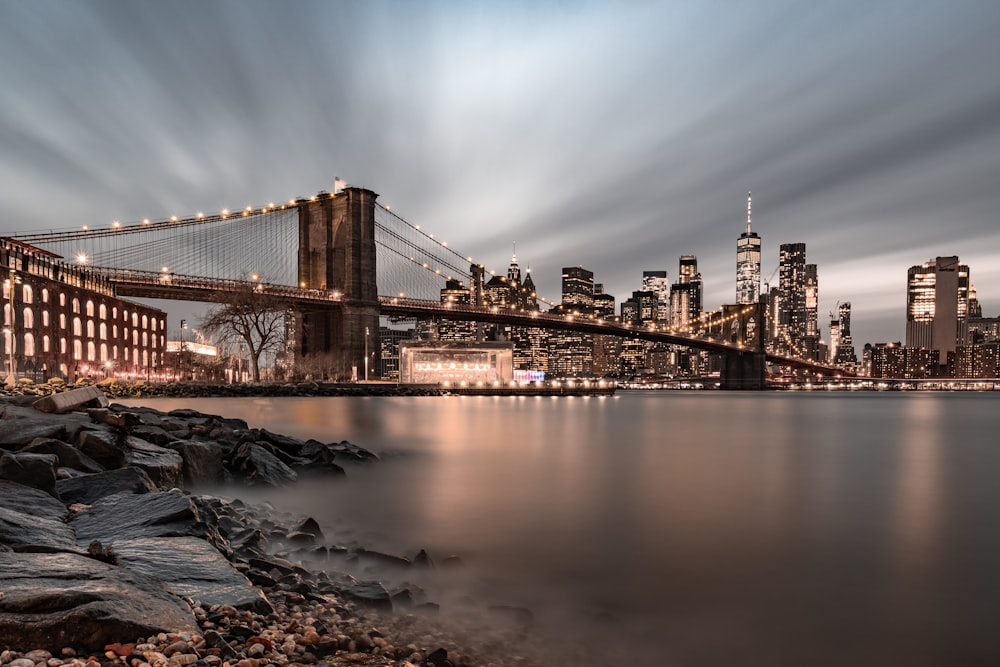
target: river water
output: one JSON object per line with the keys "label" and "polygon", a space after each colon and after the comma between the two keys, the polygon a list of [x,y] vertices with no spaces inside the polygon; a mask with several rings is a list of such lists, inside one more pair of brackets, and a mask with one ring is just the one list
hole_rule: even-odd
{"label": "river water", "polygon": [[1000,396],[986,393],[830,393],[626,392],[610,398],[454,397],[141,400],[161,410],[183,407],[245,419],[252,425],[303,438],[349,441],[385,455],[378,465],[348,471],[348,476],[278,491],[229,489],[224,492],[313,516],[336,539],[409,556],[424,548],[437,562],[454,553],[463,560],[459,568],[440,568],[420,582],[442,606],[442,616],[474,606],[507,605],[531,609],[537,621],[530,633],[558,653],[594,656],[593,665],[1000,665]]}

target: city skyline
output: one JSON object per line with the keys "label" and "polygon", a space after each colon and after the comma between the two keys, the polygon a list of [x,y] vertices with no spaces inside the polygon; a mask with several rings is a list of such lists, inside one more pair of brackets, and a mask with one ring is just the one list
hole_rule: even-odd
{"label": "city skyline", "polygon": [[839,300],[852,302],[854,343],[904,340],[906,269],[938,256],[957,256],[968,265],[986,316],[1000,314],[1000,229],[994,177],[1000,166],[1000,84],[990,70],[999,57],[1000,6],[969,2],[917,7],[893,1],[871,7],[811,6],[774,2],[722,9],[693,3],[560,6],[365,3],[114,5],[99,3],[0,3],[0,69],[8,91],[0,105],[1,166],[7,231],[99,224],[251,204],[332,189],[334,174],[380,193],[381,200],[491,267],[505,268],[510,243],[517,240],[522,266],[531,266],[540,294],[556,299],[561,266],[583,265],[621,301],[640,286],[643,271],[674,270],[681,254],[698,256],[706,310],[735,301],[734,241],[745,227],[744,193],[755,193],[753,229],[762,239],[761,272],[765,280],[777,266],[779,245],[805,242],[819,275],[824,340],[827,314]]}

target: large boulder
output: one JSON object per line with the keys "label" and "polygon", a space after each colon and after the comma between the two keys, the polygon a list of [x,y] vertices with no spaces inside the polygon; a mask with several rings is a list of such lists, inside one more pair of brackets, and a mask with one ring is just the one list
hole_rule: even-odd
{"label": "large boulder", "polygon": [[49,438],[61,440],[65,439],[67,432],[66,426],[61,423],[52,423],[48,420],[17,418],[8,418],[6,413],[4,420],[0,421],[0,448],[16,450],[39,438]]}
{"label": "large boulder", "polygon": [[151,480],[161,488],[172,488],[180,485],[183,461],[180,454],[170,449],[165,448],[135,437],[128,437],[125,441],[125,464],[143,469],[149,476]]}
{"label": "large boulder", "polygon": [[94,386],[88,386],[49,395],[38,399],[31,404],[38,411],[49,413],[66,413],[86,406],[101,407],[107,407],[110,403],[98,387]]}
{"label": "large boulder", "polygon": [[72,528],[61,521],[34,515],[0,506],[0,544],[5,545],[16,551],[43,552],[66,551],[78,551],[75,534]]}
{"label": "large boulder", "polygon": [[125,464],[126,456],[123,437],[106,430],[84,430],[79,433],[76,440],[76,445],[79,450],[108,469],[120,468]]}
{"label": "large boulder", "polygon": [[190,537],[171,538],[136,538],[116,541],[113,546],[120,565],[134,571],[155,577],[163,581],[169,591],[179,596],[190,598],[205,608],[214,605],[228,605],[241,609],[251,609],[264,613],[272,611],[262,593],[252,585],[248,579],[231,565],[216,548],[203,540]]}
{"label": "large boulder", "polygon": [[50,494],[43,491],[6,480],[0,480],[0,507],[60,522],[64,522],[70,514],[65,505]]}
{"label": "large boulder", "polygon": [[162,582],[145,575],[75,554],[6,554],[0,560],[0,646],[14,650],[25,651],[42,648],[57,654],[64,647],[70,646],[89,651],[102,651],[106,644],[129,638],[146,637],[162,632],[195,633],[198,629],[191,611],[180,599],[166,591]]}
{"label": "large boulder", "polygon": [[109,496],[97,501],[86,510],[72,516],[68,524],[76,531],[78,544],[85,546],[96,539],[105,545],[114,545],[118,540],[149,537],[179,537],[183,536],[208,537],[210,533],[191,498],[178,492],[158,492],[138,495],[132,494],[120,494]]}
{"label": "large boulder", "polygon": [[5,453],[0,456],[0,479],[7,480],[44,491],[54,496],[56,495],[56,468],[57,460],[56,456],[49,454],[23,453],[13,454]]}
{"label": "large boulder", "polygon": [[224,449],[218,444],[213,442],[194,440],[177,440],[170,443],[169,448],[177,452],[183,461],[183,479],[186,485],[196,486],[223,482],[225,476],[224,457]]}
{"label": "large boulder", "polygon": [[91,504],[105,497],[121,493],[140,494],[155,492],[159,489],[142,469],[129,467],[66,479],[56,480],[56,490],[63,501],[69,504],[76,503]]}
{"label": "large boulder", "polygon": [[293,483],[297,480],[297,474],[264,446],[251,442],[246,442],[236,447],[231,460],[231,468],[235,474],[242,475],[249,483],[278,487]]}
{"label": "large boulder", "polygon": [[51,454],[57,457],[57,466],[69,468],[87,473],[95,473],[104,471],[104,467],[78,449],[60,440],[49,438],[37,438],[27,445],[19,450],[19,453],[30,453]]}

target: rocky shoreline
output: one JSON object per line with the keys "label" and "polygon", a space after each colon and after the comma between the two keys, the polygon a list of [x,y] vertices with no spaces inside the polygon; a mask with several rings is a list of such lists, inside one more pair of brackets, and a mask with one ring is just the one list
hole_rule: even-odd
{"label": "rocky shoreline", "polygon": [[531,615],[525,610],[495,609],[485,616],[472,615],[462,624],[437,617],[438,607],[417,586],[352,576],[337,568],[338,563],[387,562],[402,570],[435,567],[424,551],[409,558],[334,544],[313,518],[288,516],[269,507],[184,491],[209,484],[291,485],[302,475],[342,476],[350,466],[377,464],[377,455],[348,442],[304,441],[250,427],[243,421],[187,410],[161,411],[112,405],[96,387],[80,387],[44,398],[30,394],[0,398],[0,664],[15,667],[112,666],[151,667],[264,667],[268,665],[502,666],[541,664],[523,656],[529,647]]}
{"label": "rocky shoreline", "polygon": [[44,396],[86,386],[96,386],[110,399],[154,398],[249,397],[294,397],[381,396],[439,396],[449,392],[435,386],[408,386],[389,383],[337,383],[309,381],[293,383],[261,383],[239,384],[188,382],[155,383],[139,380],[128,382],[113,378],[98,380],[83,377],[71,384],[60,378],[53,378],[41,383],[36,383],[25,377],[11,386],[0,385],[0,396]]}

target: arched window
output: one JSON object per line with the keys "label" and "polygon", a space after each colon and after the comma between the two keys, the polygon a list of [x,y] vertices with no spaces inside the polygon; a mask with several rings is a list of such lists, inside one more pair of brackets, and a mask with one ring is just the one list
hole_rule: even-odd
{"label": "arched window", "polygon": [[78,336],[82,335],[82,324],[80,319],[81,318],[77,317],[73,319],[73,335]]}
{"label": "arched window", "polygon": [[42,327],[49,327],[50,323],[49,311],[43,309],[42,314]]}
{"label": "arched window", "polygon": [[60,292],[59,296],[59,300],[60,306],[64,307],[66,304],[66,297],[65,293]]}
{"label": "arched window", "polygon": [[42,300],[44,304],[49,302],[49,292],[47,288],[43,288],[41,292],[42,296]]}
{"label": "arched window", "polygon": [[59,318],[60,324],[60,328],[62,329],[66,329],[66,316],[64,313],[60,313]]}
{"label": "arched window", "polygon": [[118,311],[117,306],[113,306],[112,309],[112,319],[117,319],[118,315]]}
{"label": "arched window", "polygon": [[154,350],[154,352],[152,352],[151,357],[152,367],[157,367],[158,361],[157,354]]}
{"label": "arched window", "polygon": [[87,347],[87,358],[90,362],[96,360],[96,347],[93,341],[89,341]]}
{"label": "arched window", "polygon": [[24,283],[22,291],[22,302],[28,304],[33,303],[33,291],[31,285]]}
{"label": "arched window", "polygon": [[107,340],[107,324],[102,321],[99,326],[99,330],[100,334],[99,336],[101,340]]}
{"label": "arched window", "polygon": [[157,320],[155,317],[151,319],[151,330],[155,332],[157,329]]}
{"label": "arched window", "polygon": [[93,320],[88,320],[86,326],[87,332],[87,336],[92,339],[95,335],[95,325]]}
{"label": "arched window", "polygon": [[95,312],[95,308],[94,303],[91,299],[86,302],[86,313],[87,317],[93,317]]}
{"label": "arched window", "polygon": [[118,358],[118,349],[117,345],[113,345],[112,350],[112,359],[117,360]]}
{"label": "arched window", "polygon": [[3,317],[4,325],[9,327],[11,324],[11,312],[9,303],[5,303],[3,309],[4,307],[4,313]]}
{"label": "arched window", "polygon": [[127,322],[129,317],[129,314],[127,310],[123,309],[122,313],[123,315],[123,321]]}
{"label": "arched window", "polygon": [[132,343],[135,347],[136,346],[138,345],[139,335],[138,329],[133,329],[132,332]]}
{"label": "arched window", "polygon": [[42,350],[44,354],[50,352],[50,340],[49,336],[45,335],[42,340]]}
{"label": "arched window", "polygon": [[142,317],[142,328],[144,329],[148,329],[148,319],[147,315],[144,314]]}
{"label": "arched window", "polygon": [[26,307],[23,310],[23,327],[26,329],[30,329],[34,327],[33,311],[30,308]]}
{"label": "arched window", "polygon": [[129,349],[127,346],[123,348],[124,360],[124,361],[128,362],[129,360]]}
{"label": "arched window", "polygon": [[148,345],[148,336],[147,332],[143,331],[142,336],[142,345],[145,347],[149,346]]}
{"label": "arched window", "polygon": [[112,325],[112,338],[118,339],[118,329],[117,324],[113,324],[115,325]]}
{"label": "arched window", "polygon": [[107,319],[107,306],[102,302],[99,306],[99,317],[102,321]]}
{"label": "arched window", "polygon": [[132,318],[132,326],[134,327],[138,327],[138,314],[134,312],[133,311]]}
{"label": "arched window", "polygon": [[72,312],[75,313],[80,313],[80,302],[78,298],[74,297],[72,300]]}
{"label": "arched window", "polygon": [[24,334],[24,355],[27,357],[35,357],[35,347],[34,338],[32,333],[29,332]]}
{"label": "arched window", "polygon": [[106,343],[101,343],[100,348],[100,361],[105,362],[108,360],[108,355],[107,357],[108,351]]}
{"label": "arched window", "polygon": [[59,365],[59,370],[60,374],[64,377],[68,375],[68,369],[66,364],[64,363],[63,363]]}
{"label": "arched window", "polygon": [[148,351],[144,350],[143,349],[142,358],[142,363],[143,367],[148,367],[149,363],[148,362]]}
{"label": "arched window", "polygon": [[83,352],[82,343],[79,339],[73,339],[73,357],[76,361],[82,359]]}
{"label": "arched window", "polygon": [[65,355],[67,352],[67,342],[65,338],[60,338],[60,353]]}

